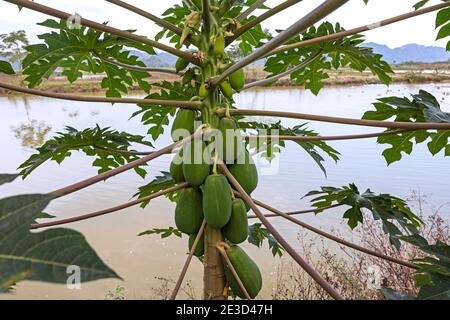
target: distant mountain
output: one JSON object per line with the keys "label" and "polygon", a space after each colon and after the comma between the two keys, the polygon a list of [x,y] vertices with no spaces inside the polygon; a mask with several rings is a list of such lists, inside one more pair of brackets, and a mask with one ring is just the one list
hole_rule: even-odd
{"label": "distant mountain", "polygon": [[385,45],[381,45],[376,43],[368,42],[363,45],[373,48],[374,52],[378,53],[383,55],[384,60],[390,63],[420,62],[426,63],[439,62],[445,62],[450,60],[450,52],[445,51],[445,48],[434,46],[426,46],[415,44],[409,44],[396,48],[392,49]]}

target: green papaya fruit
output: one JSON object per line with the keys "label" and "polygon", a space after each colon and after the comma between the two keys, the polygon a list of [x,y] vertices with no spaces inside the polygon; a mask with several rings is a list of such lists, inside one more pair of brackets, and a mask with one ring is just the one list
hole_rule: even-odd
{"label": "green papaya fruit", "polygon": [[176,71],[179,72],[185,69],[189,65],[189,61],[186,60],[182,58],[178,58],[176,61],[175,66]]}
{"label": "green papaya fruit", "polygon": [[220,57],[222,57],[224,53],[225,47],[225,40],[224,36],[222,32],[219,32],[219,33],[216,38],[214,43],[214,47],[213,50],[214,54]]}
{"label": "green papaya fruit", "polygon": [[171,135],[174,142],[177,142],[189,136],[194,133],[194,125],[196,116],[195,111],[187,109],[180,109],[177,113],[173,122],[171,130]]}
{"label": "green papaya fruit", "polygon": [[[198,244],[194,252],[194,255],[197,257],[201,257],[204,253],[204,234],[201,235],[203,236],[201,236]],[[189,251],[190,251],[192,247],[197,236],[197,233],[193,234],[192,233],[189,237],[188,245]]]}
{"label": "green papaya fruit", "polygon": [[188,143],[183,147],[183,174],[186,182],[190,185],[194,187],[199,187],[206,179],[210,172],[210,160],[207,156],[205,149],[207,148],[205,142],[199,140],[195,140]]}
{"label": "green papaya fruit", "polygon": [[[254,299],[260,291],[262,287],[262,278],[260,270],[254,261],[238,246],[232,246],[225,249],[229,259],[239,277],[251,298]],[[241,298],[245,299],[245,296],[227,264],[224,261],[225,276],[233,292],[234,293]]]}
{"label": "green papaya fruit", "polygon": [[231,216],[232,207],[231,188],[225,176],[220,174],[207,176],[203,190],[203,210],[204,216],[207,222],[211,227],[219,229],[224,227],[228,222]]}
{"label": "green papaya fruit", "polygon": [[233,96],[233,89],[230,84],[229,81],[224,81],[220,83],[220,89],[223,94],[226,98],[231,100]]}
{"label": "green papaya fruit", "polygon": [[248,237],[248,223],[247,210],[244,201],[237,198],[232,201],[232,211],[230,220],[227,224],[222,230],[224,237],[232,243],[237,244],[244,242]]}
{"label": "green papaya fruit", "polygon": [[236,71],[229,76],[229,81],[231,86],[235,91],[240,92],[244,86],[245,84],[245,78],[244,69],[240,69]]}
{"label": "green papaya fruit", "polygon": [[255,190],[258,184],[258,174],[256,166],[252,158],[246,149],[237,160],[235,164],[229,167],[229,170],[231,173],[243,188],[249,195]]}
{"label": "green papaya fruit", "polygon": [[182,149],[180,149],[175,155],[170,165],[170,173],[175,182],[180,183],[180,182],[184,182],[183,168],[182,161]]}
{"label": "green papaya fruit", "polygon": [[199,96],[204,99],[205,98],[208,96],[208,89],[206,83],[202,83],[200,86],[199,91]]}
{"label": "green papaya fruit", "polygon": [[182,232],[186,234],[193,234],[197,232],[200,228],[203,221],[202,204],[202,196],[200,191],[196,189],[192,188],[187,188],[182,190],[175,211],[175,223],[177,228]]}
{"label": "green papaya fruit", "polygon": [[235,120],[225,117],[219,121],[218,130],[220,134],[222,145],[218,144],[218,149],[217,151],[220,158],[227,164],[231,164],[235,163],[235,160],[239,158],[245,150],[245,148],[240,131]]}

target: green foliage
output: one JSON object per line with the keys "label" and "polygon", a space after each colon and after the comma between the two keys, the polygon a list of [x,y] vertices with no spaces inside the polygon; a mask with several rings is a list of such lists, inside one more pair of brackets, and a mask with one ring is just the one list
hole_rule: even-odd
{"label": "green foliage", "polygon": [[274,257],[278,255],[280,257],[283,255],[284,249],[267,229],[263,227],[261,223],[256,223],[249,226],[249,233],[248,242],[260,248],[263,244],[266,239],[268,242],[269,247]]}
{"label": "green foliage", "polygon": [[[239,47],[244,55],[248,55],[250,53],[256,48],[261,46],[268,40],[272,37],[270,33],[262,28],[261,24],[258,24],[252,28],[244,33],[237,39]],[[244,25],[249,22],[256,18],[255,16],[250,16],[250,17],[242,21],[243,26]]]}
{"label": "green foliage", "polygon": [[[450,7],[446,7],[438,11],[435,25],[436,29],[440,29],[437,36],[437,40],[450,36]],[[421,8],[426,5],[429,1],[430,0],[424,0],[417,2],[413,7],[417,10]],[[447,43],[447,48],[446,46],[447,51],[450,51],[450,39]],[[440,0],[444,2],[449,0]]]}
{"label": "green foliage", "polygon": [[[139,192],[134,195],[139,197],[137,198],[142,198],[163,190],[174,186],[176,183],[168,172],[163,171],[160,176],[156,176],[151,182],[139,188]],[[165,195],[172,201],[176,202],[178,198],[179,192],[172,192]],[[141,204],[142,209],[148,205],[149,201],[146,201]]]}
{"label": "green foliage", "polygon": [[[382,56],[374,53],[371,48],[360,46],[364,41],[363,36],[358,34],[339,39],[307,46],[302,48],[292,49],[277,54],[271,57],[266,61],[265,70],[270,73],[269,77],[279,74],[308,60],[320,52],[320,56],[303,68],[292,73],[290,77],[292,81],[305,84],[305,88],[317,95],[323,86],[323,81],[329,77],[328,72],[330,70],[345,67],[349,67],[357,71],[362,72],[368,69],[379,78],[382,83],[389,84],[391,80],[389,74],[392,70],[388,63],[382,60]],[[330,22],[324,22],[318,27],[311,27],[305,33],[290,40],[288,44],[298,42],[343,31],[345,30],[337,23],[334,27]]]}
{"label": "green foliage", "polygon": [[411,244],[421,249],[427,255],[422,258],[415,259],[414,262],[419,268],[415,273],[416,284],[420,289],[417,297],[408,296],[387,288],[383,288],[382,291],[386,298],[392,300],[450,300],[450,245],[439,241],[435,244],[431,245],[421,235],[415,234],[414,235],[401,237],[402,240]]}
{"label": "green foliage", "polygon": [[[366,209],[372,213],[374,219],[382,223],[384,233],[389,235],[390,243],[400,249],[399,236],[406,234],[417,233],[422,221],[410,210],[405,201],[389,194],[375,194],[369,188],[362,194],[356,185],[352,183],[348,186],[344,186],[340,188],[332,187],[323,187],[318,191],[311,191],[303,197],[315,196],[311,201],[313,205],[318,208],[322,208],[335,204],[340,204],[350,206],[345,212],[343,217],[348,220],[348,225],[353,229],[364,222],[364,218],[363,209]],[[403,230],[399,229],[400,226]]]}
{"label": "green foliage", "polygon": [[145,79],[150,75],[146,72],[127,69],[108,63],[103,59],[110,59],[130,65],[145,66],[137,57],[132,55],[126,48],[135,48],[154,55],[153,48],[143,44],[135,42],[113,35],[85,27],[78,29],[68,29],[65,19],[58,22],[54,20],[47,20],[38,25],[58,30],[38,36],[44,43],[27,46],[28,55],[23,61],[25,80],[30,88],[40,84],[42,80],[50,77],[58,68],[63,69],[62,73],[70,82],[74,82],[86,72],[97,74],[106,73],[101,83],[102,88],[106,89],[106,97],[119,97],[123,94],[128,93],[128,88],[137,83],[141,89],[147,92],[151,89]]}
{"label": "green foliage", "polygon": [[0,174],[0,186],[7,183],[13,182],[20,174]]}
{"label": "green foliage", "polygon": [[157,228],[152,229],[139,233],[138,236],[148,235],[152,235],[156,234],[161,236],[161,238],[165,238],[169,237],[173,235],[178,237],[181,238],[182,236],[182,234],[178,229],[171,227],[165,229]]}
{"label": "green foliage", "polygon": [[[141,114],[141,122],[145,125],[150,127],[147,132],[155,141],[164,133],[164,129],[169,123],[170,117],[175,115],[176,109],[165,106],[155,105],[147,105],[138,105],[141,109],[133,113],[132,118]],[[176,100],[185,101],[189,100],[194,96],[196,96],[196,89],[190,85],[184,85],[180,82],[175,82],[163,81],[159,83],[153,83],[152,86],[161,90],[151,94],[146,97],[146,99],[153,99]]]}
{"label": "green foliage", "polygon": [[[387,97],[378,99],[378,102],[374,103],[375,110],[366,112],[363,116],[363,119],[374,120],[386,120],[392,118],[396,121],[405,122],[450,122],[450,114],[441,110],[440,105],[436,98],[432,95],[424,90],[420,90],[418,94],[412,95],[412,99],[405,97]],[[391,147],[384,150],[383,154],[388,164],[398,161],[402,158],[402,153],[411,154],[415,142],[417,144],[428,141],[428,148],[431,154],[435,155],[444,150],[444,156],[450,156],[450,145],[449,141],[450,135],[450,131],[446,130],[431,130],[427,131],[421,130],[401,133],[394,135],[379,137],[378,143],[391,145]]]}
{"label": "green foliage", "polygon": [[[73,151],[82,151],[87,155],[96,157],[93,163],[93,167],[99,167],[98,173],[106,172],[111,169],[132,161],[139,158],[133,154],[121,153],[121,151],[131,151],[131,144],[135,143],[147,146],[152,147],[151,143],[144,140],[143,136],[128,134],[130,133],[116,131],[109,128],[101,128],[98,126],[80,131],[72,127],[66,127],[66,132],[59,132],[51,139],[37,149],[38,153],[34,154],[18,168],[23,170],[19,173],[25,178],[34,170],[48,160],[54,160],[59,164],[68,157],[70,157]],[[141,177],[145,177],[146,171],[140,167],[136,167],[135,170]]]}
{"label": "green foliage", "polygon": [[[316,136],[319,134],[304,127],[306,124],[297,125],[292,128],[287,128],[281,125],[281,121],[274,123],[248,122],[244,119],[239,122],[239,127],[246,132],[261,135],[273,135],[298,136]],[[325,160],[321,154],[321,152],[327,155],[332,159],[337,162],[339,158],[340,153],[323,141],[311,141],[307,142],[303,141],[292,141],[303,149],[316,163],[326,176],[326,170],[323,164]],[[263,157],[270,161],[275,157],[277,152],[281,152],[281,148],[286,146],[285,141],[281,140],[259,139],[249,139],[248,143],[251,149],[259,153],[260,151]]]}
{"label": "green foliage", "polygon": [[0,61],[0,73],[4,73],[10,75],[16,74],[13,68],[9,62],[4,61]]}
{"label": "green foliage", "polygon": [[33,233],[29,231],[30,226],[41,213],[53,198],[51,195],[36,194],[22,195],[5,198],[0,200],[0,292],[7,292],[17,281],[28,280],[45,281],[55,283],[66,283],[68,276],[67,271],[69,266],[75,265],[80,268],[81,282],[107,278],[120,278],[117,274],[107,266],[101,260],[88,244],[83,235],[75,231],[61,228],[48,230],[38,233]]}
{"label": "green foliage", "polygon": [[[162,14],[163,19],[182,29],[184,28],[184,23],[186,18],[191,12],[187,5],[183,1],[182,5],[176,4],[165,11]],[[164,38],[169,39],[170,43],[179,44],[180,42],[180,36],[169,30],[164,29],[155,36],[155,40],[158,41]]]}

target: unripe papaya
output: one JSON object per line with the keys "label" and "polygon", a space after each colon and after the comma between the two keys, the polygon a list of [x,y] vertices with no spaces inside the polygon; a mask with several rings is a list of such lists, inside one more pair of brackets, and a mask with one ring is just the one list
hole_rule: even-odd
{"label": "unripe papaya", "polygon": [[183,169],[182,162],[182,149],[180,149],[175,155],[170,165],[170,173],[175,182],[179,183],[184,181]]}
{"label": "unripe papaya", "polygon": [[220,174],[207,176],[203,190],[203,211],[206,221],[211,227],[219,229],[224,227],[228,223],[231,216],[232,207],[231,190],[230,186],[225,176]]}
{"label": "unripe papaya", "polygon": [[182,232],[188,234],[193,234],[197,232],[200,228],[203,221],[202,204],[202,196],[200,191],[196,189],[192,188],[187,188],[182,190],[175,211],[175,223],[177,228]]}
{"label": "unripe papaya", "polygon": [[252,158],[246,149],[238,159],[237,159],[235,164],[229,167],[229,170],[231,173],[243,188],[249,196],[256,188],[258,183],[258,173],[256,167]]}
{"label": "unripe papaya", "polygon": [[231,86],[235,91],[240,92],[244,86],[245,84],[245,78],[244,69],[240,69],[236,71],[229,76],[229,81]]}
{"label": "unripe papaya", "polygon": [[189,61],[186,60],[182,58],[178,58],[176,62],[175,67],[176,71],[179,72],[185,69],[189,65]]}
{"label": "unripe papaya", "polygon": [[247,239],[248,235],[248,223],[247,210],[244,201],[237,198],[232,201],[232,212],[231,217],[229,221],[226,226],[222,230],[223,234],[226,239],[235,244],[238,244],[243,242]]}
{"label": "unripe papaya", "polygon": [[[204,253],[204,234],[202,234],[200,238],[199,242],[194,252],[194,255],[198,257],[201,257]],[[192,247],[197,236],[197,232],[196,234],[191,234],[189,237],[188,245],[189,251],[190,251]]]}
{"label": "unripe papaya", "polygon": [[177,113],[172,125],[171,134],[173,141],[177,142],[190,135],[194,133],[194,124],[196,115],[195,111],[187,109],[180,109]]}
{"label": "unripe papaya", "polygon": [[208,91],[206,83],[202,83],[200,86],[199,91],[199,96],[204,99],[205,98],[208,96]]}
{"label": "unripe papaya", "polygon": [[233,89],[230,84],[229,81],[224,81],[220,83],[220,87],[221,91],[226,98],[231,100],[233,96]]}
{"label": "unripe papaya", "polygon": [[[260,270],[254,261],[238,246],[232,246],[225,249],[229,259],[249,295],[252,299],[256,297],[262,288],[262,278]],[[233,292],[238,296],[245,299],[245,296],[227,264],[224,263],[225,276]]]}
{"label": "unripe papaya", "polygon": [[223,56],[225,48],[225,41],[224,36],[222,32],[219,32],[219,33],[216,38],[214,43],[214,47],[213,50],[214,54],[220,57]]}
{"label": "unripe papaya", "polygon": [[203,183],[210,172],[210,160],[207,156],[205,149],[207,148],[205,142],[199,140],[195,140],[186,144],[183,148],[183,174],[186,182],[190,185],[194,187],[198,187]]}
{"label": "unripe papaya", "polygon": [[235,160],[240,157],[245,150],[244,144],[241,136],[240,131],[236,123],[233,119],[227,117],[223,117],[219,122],[218,129],[222,139],[222,146],[217,149],[220,158],[227,164],[231,164],[235,163]]}

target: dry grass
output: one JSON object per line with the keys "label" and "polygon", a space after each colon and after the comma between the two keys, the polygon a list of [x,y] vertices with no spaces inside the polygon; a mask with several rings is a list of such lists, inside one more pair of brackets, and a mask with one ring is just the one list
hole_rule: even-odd
{"label": "dry grass", "polygon": [[[374,270],[378,270],[380,276],[378,285],[386,286],[407,294],[415,295],[418,289],[415,285],[413,270],[351,249],[341,247],[343,255],[329,248],[327,244],[318,238],[310,239],[302,232],[298,238],[304,258],[321,274],[347,299],[383,299],[382,295],[371,284],[371,279],[374,279]],[[290,260],[285,260],[279,265],[277,284],[272,295],[273,299],[299,299],[312,300],[329,299],[328,295],[301,269]],[[400,252],[390,245],[387,237],[382,233],[380,225],[372,220],[367,220],[363,226],[355,230],[355,240],[365,247],[402,260],[411,260],[422,256],[422,252],[412,245],[403,244]],[[450,242],[450,231],[448,223],[441,214],[442,209],[448,207],[448,203],[437,208],[430,208],[426,201],[426,197],[414,191],[408,200],[415,211],[424,219],[425,223],[421,231],[424,237],[431,243],[438,241]]]}

